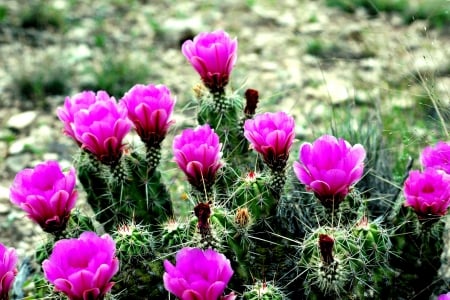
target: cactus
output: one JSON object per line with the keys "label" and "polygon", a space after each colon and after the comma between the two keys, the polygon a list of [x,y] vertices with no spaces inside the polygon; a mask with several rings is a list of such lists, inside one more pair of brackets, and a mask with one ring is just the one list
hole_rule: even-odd
{"label": "cactus", "polygon": [[[358,128],[332,126],[332,132],[348,140],[325,134],[312,143],[306,142],[301,145],[298,159],[291,165],[290,152],[295,136],[294,119],[285,112],[256,114],[259,93],[249,88],[243,96],[239,90],[231,93],[225,88],[235,59],[236,40],[231,40],[226,57],[199,57],[203,52],[182,48],[201,76],[204,85],[194,88],[198,129],[187,129],[174,138],[173,148],[175,160],[190,185],[186,192],[186,202],[182,209],[174,210],[179,204],[170,195],[165,171],[168,166],[162,158],[162,141],[170,123],[170,112],[149,104],[142,120],[134,120],[134,126],[141,139],[138,143],[126,144],[115,135],[99,142],[95,138],[79,140],[73,130],[76,122],[70,118],[71,109],[64,118],[67,133],[75,138],[80,150],[74,162],[79,180],[95,216],[91,218],[78,211],[72,211],[65,231],[55,232],[36,250],[35,261],[39,264],[48,258],[57,240],[77,237],[87,231],[106,233],[114,238],[116,255],[120,262],[120,272],[114,276],[115,285],[108,296],[115,299],[165,299],[168,290],[180,298],[202,298],[204,292],[221,294],[215,298],[230,299],[234,294],[225,295],[225,288],[247,300],[266,299],[362,299],[427,298],[448,288],[448,282],[437,277],[444,245],[442,238],[446,220],[444,216],[450,202],[450,188],[445,199],[419,205],[407,204],[420,212],[405,206],[405,200],[396,185],[403,185],[405,180],[390,185],[385,182],[393,180],[392,169],[382,150],[381,128],[361,123]],[[213,249],[222,262],[230,264],[235,273],[220,274],[227,282],[212,282],[213,288],[198,288],[197,275],[186,278],[163,260],[173,260],[184,247],[195,247],[194,255],[201,255]],[[42,298],[59,296],[43,284],[43,273],[37,270],[31,281],[36,285],[35,294]],[[154,120],[151,129],[140,127],[151,115]],[[93,153],[92,139],[98,142],[94,146],[111,153]],[[447,177],[440,170],[432,173],[446,183]],[[133,113],[143,112],[140,98]],[[204,270],[193,264],[212,278],[216,270]],[[89,105],[83,102],[79,110],[89,111]],[[100,92],[94,102],[106,101]],[[184,291],[172,289],[181,281]],[[169,282],[168,268],[177,282]],[[210,72],[205,69],[210,62],[216,69]],[[131,126],[126,119],[120,119],[126,129]],[[229,37],[220,31],[216,33],[221,39]],[[412,161],[404,168],[406,174],[411,167]],[[51,215],[50,222],[60,217]],[[431,190],[431,182],[424,192]],[[194,132],[201,134],[181,135]]]}
{"label": "cactus", "polygon": [[[124,298],[129,298],[162,297],[164,294],[164,290],[160,281],[163,271],[160,263],[155,263],[156,257],[156,243],[149,226],[137,225],[132,221],[129,223],[125,223],[119,226],[117,230],[113,233],[113,237],[116,243],[117,255],[123,267],[121,272],[115,277],[116,283],[113,290]],[[144,289],[148,286],[153,286],[152,292]],[[137,287],[134,289],[129,289],[130,286]]]}
{"label": "cactus", "polygon": [[259,281],[247,288],[243,295],[243,299],[248,300],[279,300],[286,299],[286,295],[282,291],[281,289],[277,287],[273,284],[269,282],[261,282]]}
{"label": "cactus", "polygon": [[240,179],[233,195],[232,196],[233,202],[233,207],[247,207],[252,216],[256,220],[263,220],[273,216],[277,204],[277,200],[272,195],[268,187],[267,182],[269,179],[267,175],[259,173],[250,170],[245,177]]}
{"label": "cactus", "polygon": [[109,168],[95,161],[88,155],[82,152],[78,170],[79,177],[87,194],[88,203],[92,206],[99,222],[101,222],[107,231],[116,227],[120,223],[126,221],[131,215],[137,223],[144,222],[155,226],[173,216],[172,204],[167,189],[161,181],[161,174],[157,169],[150,172],[144,155],[136,151],[124,156],[123,155],[120,165]]}

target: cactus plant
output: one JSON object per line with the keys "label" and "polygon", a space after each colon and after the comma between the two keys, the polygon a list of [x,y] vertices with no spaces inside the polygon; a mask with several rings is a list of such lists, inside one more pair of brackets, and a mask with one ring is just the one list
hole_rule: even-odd
{"label": "cactus plant", "polygon": [[[45,181],[29,169],[20,175],[11,188],[12,202],[22,207],[49,235],[49,239],[37,248],[35,262],[44,264],[45,275],[37,269],[31,280],[37,285],[34,292],[40,297],[57,297],[61,292],[74,299],[81,293],[90,299],[166,299],[169,292],[181,299],[342,299],[426,298],[446,291],[450,285],[437,274],[444,246],[442,235],[450,202],[450,182],[445,163],[448,144],[441,142],[434,148],[427,148],[421,156],[424,171],[405,169],[408,178],[396,184],[403,187],[403,195],[394,188],[378,185],[380,177],[392,179],[392,169],[381,163],[381,132],[364,128],[349,129],[342,137],[337,127],[312,142],[302,141],[296,160],[290,155],[295,138],[295,119],[285,112],[255,113],[260,93],[252,89],[230,92],[227,85],[237,58],[237,40],[221,30],[202,34],[182,45],[182,52],[199,74],[204,86],[195,86],[198,127],[184,129],[174,137],[172,147],[174,159],[187,183],[185,212],[173,208],[180,204],[172,197],[162,160],[162,143],[173,121],[171,117],[175,104],[168,88],[161,85],[136,85],[118,101],[103,91],[87,91],[68,98],[57,113],[64,125],[64,131],[81,148],[67,176],[52,162]],[[74,190],[75,172],[94,214],[92,218],[79,211],[72,211],[77,194]],[[107,251],[89,251],[79,260],[74,253],[86,245]],[[124,137],[132,133],[133,129],[141,140],[130,144]],[[55,292],[49,292],[49,286],[41,287],[44,277],[57,287]],[[71,274],[58,269],[58,261],[63,262]],[[367,171],[367,167],[382,174],[378,177]],[[64,245],[73,251],[65,256]]]}

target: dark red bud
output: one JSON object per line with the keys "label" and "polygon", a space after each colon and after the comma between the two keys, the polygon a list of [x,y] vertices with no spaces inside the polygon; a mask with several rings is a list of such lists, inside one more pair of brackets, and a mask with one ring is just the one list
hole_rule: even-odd
{"label": "dark red bud", "polygon": [[246,103],[246,105],[244,109],[244,113],[251,116],[255,114],[257,106],[259,99],[259,94],[257,90],[253,89],[247,89],[245,93]]}
{"label": "dark red bud", "polygon": [[332,263],[334,261],[333,254],[334,239],[330,236],[325,234],[320,234],[319,237],[319,247],[321,254],[323,262],[328,265]]}
{"label": "dark red bud", "polygon": [[199,203],[194,209],[195,216],[198,218],[198,225],[197,225],[199,229],[201,234],[203,234],[209,231],[209,220],[211,213],[210,203]]}

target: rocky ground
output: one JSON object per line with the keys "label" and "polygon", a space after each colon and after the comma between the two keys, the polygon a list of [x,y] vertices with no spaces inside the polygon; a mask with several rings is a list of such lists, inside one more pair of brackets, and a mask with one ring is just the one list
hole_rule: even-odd
{"label": "rocky ground", "polygon": [[[450,69],[450,28],[431,28],[425,19],[406,25],[399,14],[380,13],[377,17],[369,17],[363,8],[351,14],[326,6],[323,1],[284,0],[280,1],[263,0],[259,1],[226,0],[216,1],[72,1],[56,0],[44,2],[61,17],[56,26],[46,22],[41,26],[25,26],[24,13],[30,6],[29,0],[0,2],[7,14],[0,22],[0,242],[18,248],[21,256],[34,247],[33,243],[42,238],[42,231],[25,218],[23,213],[11,206],[8,199],[9,187],[16,173],[43,160],[56,159],[69,166],[76,149],[71,140],[61,134],[61,125],[55,115],[55,108],[63,103],[65,96],[72,95],[86,88],[102,87],[100,79],[121,82],[129,88],[134,84],[125,80],[135,78],[142,83],[165,83],[177,97],[177,127],[193,123],[194,119],[183,113],[183,107],[189,101],[191,87],[199,81],[197,76],[180,52],[180,43],[201,31],[223,29],[239,39],[238,61],[232,76],[231,88],[236,90],[250,87],[259,90],[261,97],[260,111],[276,108],[290,112],[296,117],[298,137],[312,138],[328,120],[330,108],[355,104],[365,110],[380,110],[381,115],[397,112],[399,118],[405,118],[405,126],[412,122],[408,132],[415,133],[409,142],[428,142],[431,134],[421,124],[430,120],[414,120],[417,111],[422,110],[430,94],[444,106],[449,103]],[[62,87],[40,95],[39,87],[27,86],[27,81],[46,85],[46,80],[62,80]],[[108,70],[115,60],[123,61],[123,75],[116,69]],[[449,9],[450,3],[442,0],[442,9]],[[114,95],[120,99],[120,89],[115,89]],[[398,118],[389,114],[393,123]]]}

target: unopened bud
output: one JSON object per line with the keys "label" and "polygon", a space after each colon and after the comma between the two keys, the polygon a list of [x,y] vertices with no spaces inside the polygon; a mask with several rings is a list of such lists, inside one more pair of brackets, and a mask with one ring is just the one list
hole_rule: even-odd
{"label": "unopened bud", "polygon": [[319,247],[323,262],[327,265],[331,264],[334,261],[333,254],[334,239],[330,236],[325,234],[320,234],[319,237]]}
{"label": "unopened bud", "polygon": [[237,210],[235,217],[235,222],[239,227],[244,228],[248,226],[251,220],[251,217],[247,207],[242,207]]}
{"label": "unopened bud", "polygon": [[244,110],[245,115],[249,116],[253,116],[255,114],[257,106],[259,99],[259,94],[257,90],[251,89],[247,89],[245,93],[246,103]]}
{"label": "unopened bud", "polygon": [[210,203],[206,203],[200,203],[195,206],[194,210],[195,216],[196,216],[198,220],[198,224],[197,226],[199,230],[201,235],[208,235],[210,232],[209,220],[211,213]]}

